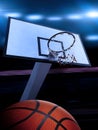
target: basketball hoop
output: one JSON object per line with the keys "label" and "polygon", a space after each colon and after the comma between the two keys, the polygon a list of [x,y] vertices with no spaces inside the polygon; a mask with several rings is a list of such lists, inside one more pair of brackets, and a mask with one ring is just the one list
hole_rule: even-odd
{"label": "basketball hoop", "polygon": [[[70,63],[77,62],[76,58],[75,58],[74,54],[70,54],[69,50],[71,50],[71,49],[74,45],[76,39],[74,35],[72,33],[68,32],[67,32],[63,31],[65,32],[60,32],[55,34],[51,37],[50,38],[48,41],[47,45],[48,47],[49,52],[49,56],[48,56],[50,61],[51,60],[58,61],[56,62],[60,64],[63,65],[61,64],[65,65],[66,63]],[[54,43],[52,42],[55,41],[59,43],[61,43],[61,48],[57,50],[51,48],[53,47],[50,47],[50,43]],[[67,48],[64,47],[64,38],[65,40],[67,35],[67,39],[71,39],[68,45],[67,44]],[[64,35],[62,38],[62,34],[63,35],[66,34],[65,38]],[[58,35],[58,39],[57,37]],[[62,39],[63,37],[63,41]]]}

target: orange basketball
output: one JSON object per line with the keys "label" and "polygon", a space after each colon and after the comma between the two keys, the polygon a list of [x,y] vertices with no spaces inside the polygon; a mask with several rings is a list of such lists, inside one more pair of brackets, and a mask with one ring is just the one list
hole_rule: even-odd
{"label": "orange basketball", "polygon": [[26,101],[19,102],[15,104],[12,105],[3,111],[0,116],[1,120],[2,130],[80,130],[80,128],[77,122],[71,114],[67,111],[61,107],[53,103],[47,101],[39,100],[24,100]]}

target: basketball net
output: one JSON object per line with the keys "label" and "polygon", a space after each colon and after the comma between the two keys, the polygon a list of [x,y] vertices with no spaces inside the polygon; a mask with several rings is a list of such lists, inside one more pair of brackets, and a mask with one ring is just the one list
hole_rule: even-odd
{"label": "basketball net", "polygon": [[[49,55],[48,56],[50,61],[55,61],[60,64],[63,65],[67,64],[68,63],[76,63],[77,61],[75,56],[73,52],[72,53],[72,48],[74,45],[76,39],[74,35],[72,33],[68,32],[60,32],[54,35],[49,39],[47,44],[49,52]],[[52,45],[54,41],[57,42],[58,45],[59,45],[58,43],[61,43],[61,46],[57,47],[54,47],[53,49]],[[65,47],[66,46],[68,47]]]}

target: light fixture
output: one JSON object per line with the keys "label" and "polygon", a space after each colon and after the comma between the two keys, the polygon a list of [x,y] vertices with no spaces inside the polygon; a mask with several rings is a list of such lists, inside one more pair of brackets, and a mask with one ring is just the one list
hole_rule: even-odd
{"label": "light fixture", "polygon": [[62,17],[54,16],[50,16],[52,17],[48,17],[47,20],[52,21],[58,21],[62,20]]}
{"label": "light fixture", "polygon": [[39,20],[43,19],[43,16],[41,15],[28,15],[26,18],[26,19],[31,20]]}
{"label": "light fixture", "polygon": [[4,16],[7,17],[16,17],[14,18],[19,17],[22,15],[19,13],[5,13]]}
{"label": "light fixture", "polygon": [[90,11],[86,13],[86,16],[91,18],[95,18],[98,17],[98,11]]}
{"label": "light fixture", "polygon": [[90,35],[86,37],[86,40],[94,41],[98,40],[98,35]]}
{"label": "light fixture", "polygon": [[82,16],[78,14],[72,14],[65,17],[68,19],[70,19],[77,20],[82,18]]}

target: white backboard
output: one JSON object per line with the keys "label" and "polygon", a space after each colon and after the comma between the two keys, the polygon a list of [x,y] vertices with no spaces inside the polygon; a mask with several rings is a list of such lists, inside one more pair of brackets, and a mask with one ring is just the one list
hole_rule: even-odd
{"label": "white backboard", "polygon": [[[30,58],[35,59],[36,62],[38,60],[46,62],[49,60],[49,62],[51,62],[49,59],[48,54],[49,56],[49,50],[47,44],[49,39],[54,35],[60,32],[62,32],[62,30],[59,30],[43,26],[31,23],[16,19],[12,18],[10,18],[9,26],[9,30],[8,34],[6,50],[6,55],[11,56],[16,56],[26,58]],[[70,53],[70,55],[74,55],[76,61],[72,63],[75,64],[85,65],[89,66],[90,64],[90,63],[86,54],[85,50],[78,34],[71,33],[75,36],[75,42],[74,44],[68,52],[66,51],[66,55],[68,55],[67,53]],[[62,35],[62,38],[58,36],[59,37],[55,40],[51,40],[52,42],[52,44],[50,44],[51,48],[56,51],[62,50],[62,43],[65,49],[71,46],[73,39],[66,34],[66,36]],[[52,61],[53,63],[53,60]]]}

